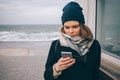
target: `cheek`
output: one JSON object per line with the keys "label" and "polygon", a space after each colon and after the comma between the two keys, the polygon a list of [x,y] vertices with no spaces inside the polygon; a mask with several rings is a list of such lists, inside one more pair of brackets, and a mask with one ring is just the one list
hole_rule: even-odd
{"label": "cheek", "polygon": [[79,35],[80,33],[80,29],[76,29],[78,30],[75,30],[75,34]]}
{"label": "cheek", "polygon": [[69,32],[69,30],[65,29],[64,31],[67,35]]}
{"label": "cheek", "polygon": [[76,34],[80,34],[80,31],[76,31]]}

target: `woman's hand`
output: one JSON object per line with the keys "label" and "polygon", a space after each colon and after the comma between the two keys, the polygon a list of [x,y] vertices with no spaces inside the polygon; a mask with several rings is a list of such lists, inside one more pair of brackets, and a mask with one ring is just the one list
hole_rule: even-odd
{"label": "woman's hand", "polygon": [[57,72],[63,71],[64,70],[71,66],[75,63],[75,59],[68,57],[64,58],[60,58],[56,64],[54,66]]}

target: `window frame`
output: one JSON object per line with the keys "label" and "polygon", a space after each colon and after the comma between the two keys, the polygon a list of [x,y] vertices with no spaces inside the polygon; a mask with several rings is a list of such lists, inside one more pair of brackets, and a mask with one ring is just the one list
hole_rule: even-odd
{"label": "window frame", "polygon": [[[120,68],[119,70],[120,64],[119,65],[120,61],[120,58],[115,56],[116,55],[113,55],[108,52],[104,50],[102,50],[101,61],[101,65],[100,70],[110,77],[112,78],[110,79],[116,80],[120,79],[119,74],[120,76]],[[95,32],[95,38],[99,40],[99,41],[102,46],[102,41],[101,43],[102,39],[102,25],[101,22],[102,24],[102,19],[100,18],[104,17],[102,15],[102,11],[101,10],[103,6],[101,4],[103,3],[101,2],[105,0],[96,0],[96,21],[95,24],[96,22],[95,26],[96,24]],[[99,15],[97,14],[100,13]]]}

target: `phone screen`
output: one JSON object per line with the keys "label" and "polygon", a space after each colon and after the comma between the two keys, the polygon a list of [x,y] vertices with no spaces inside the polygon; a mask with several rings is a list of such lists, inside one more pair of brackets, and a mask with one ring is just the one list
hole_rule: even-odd
{"label": "phone screen", "polygon": [[61,54],[63,58],[68,57],[72,58],[72,52],[61,52]]}

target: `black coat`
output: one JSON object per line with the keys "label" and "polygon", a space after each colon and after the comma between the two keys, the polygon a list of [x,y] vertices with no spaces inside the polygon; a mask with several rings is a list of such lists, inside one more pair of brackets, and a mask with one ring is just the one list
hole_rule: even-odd
{"label": "black coat", "polygon": [[[95,39],[91,47],[90,48],[88,53],[81,57],[79,55],[76,51],[68,47],[61,46],[59,42],[59,40],[54,40],[56,41],[53,41],[50,48],[49,53],[46,64],[45,69],[44,76],[45,80],[98,80],[98,75],[100,63],[101,55],[101,48],[99,42],[96,40]],[[77,59],[76,60],[75,64],[63,71],[62,70],[62,74],[56,79],[54,79],[53,74],[53,66],[61,57],[61,51],[72,52],[73,58]]]}

